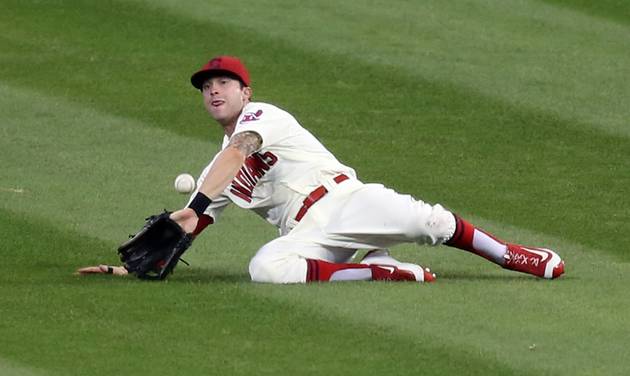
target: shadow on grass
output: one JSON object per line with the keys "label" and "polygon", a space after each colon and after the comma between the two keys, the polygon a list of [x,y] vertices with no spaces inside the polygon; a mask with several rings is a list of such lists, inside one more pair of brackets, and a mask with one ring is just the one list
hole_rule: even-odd
{"label": "shadow on grass", "polygon": [[205,269],[184,269],[183,268],[174,271],[168,278],[162,281],[137,279],[134,275],[120,276],[115,276],[104,274],[97,274],[79,275],[75,273],[63,273],[64,281],[75,286],[77,280],[94,281],[102,282],[108,280],[127,283],[136,281],[140,283],[196,283],[237,283],[250,282],[250,278],[248,274],[244,273],[231,273],[223,271],[216,271]]}
{"label": "shadow on grass", "polygon": [[[519,273],[501,274],[485,274],[462,271],[456,271],[458,272],[446,273],[441,273],[438,275],[437,282],[441,280],[446,280],[455,281],[459,280],[466,281],[504,281],[508,282],[523,281],[549,281],[545,279],[535,277],[528,275]],[[564,275],[553,281],[555,282],[567,280],[577,280],[578,278],[573,275]]]}
{"label": "shadow on grass", "polygon": [[[200,283],[204,284],[217,283],[248,283],[252,281],[247,273],[231,273],[226,271],[212,270],[200,268],[183,268],[176,271],[165,280],[171,283]],[[548,280],[527,275],[514,273],[508,274],[485,274],[466,271],[457,271],[449,273],[439,273],[436,283],[438,284],[442,281],[456,281],[481,282],[485,281],[492,282],[526,282],[530,281],[535,282],[547,282]],[[559,283],[563,281],[576,281],[580,279],[574,275],[563,275],[562,277],[553,281],[553,283]],[[121,278],[114,277],[115,280],[137,280],[140,282],[155,283],[159,283],[164,281],[148,281],[136,279],[133,275]],[[112,278],[107,275],[87,275],[79,278],[86,278],[99,280]],[[75,278],[80,276],[73,275]]]}
{"label": "shadow on grass", "polygon": [[188,283],[192,282],[197,283],[210,283],[214,282],[231,283],[235,283],[250,282],[250,276],[246,273],[230,273],[225,271],[221,271],[197,268],[187,268],[185,269],[180,267],[180,269],[175,271],[169,278],[170,283],[177,283],[181,282]]}

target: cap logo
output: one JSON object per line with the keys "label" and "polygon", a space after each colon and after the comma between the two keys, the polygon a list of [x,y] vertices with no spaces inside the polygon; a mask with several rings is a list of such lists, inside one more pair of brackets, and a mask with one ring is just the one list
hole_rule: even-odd
{"label": "cap logo", "polygon": [[213,68],[219,68],[221,65],[222,58],[214,58],[210,63],[210,67]]}

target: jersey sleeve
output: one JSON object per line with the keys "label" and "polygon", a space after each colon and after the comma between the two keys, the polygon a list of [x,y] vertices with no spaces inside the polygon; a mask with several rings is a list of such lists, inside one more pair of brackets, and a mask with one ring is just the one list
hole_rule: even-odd
{"label": "jersey sleeve", "polygon": [[260,103],[250,103],[244,110],[242,115],[238,119],[234,134],[236,134],[248,131],[254,132],[260,135],[262,139],[261,149],[263,149],[280,142],[291,134],[291,125],[295,120],[291,115],[273,106]]}

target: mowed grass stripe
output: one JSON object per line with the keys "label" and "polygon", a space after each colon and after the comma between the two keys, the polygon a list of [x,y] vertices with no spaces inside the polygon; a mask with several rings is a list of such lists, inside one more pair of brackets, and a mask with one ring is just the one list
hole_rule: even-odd
{"label": "mowed grass stripe", "polygon": [[[291,301],[258,293],[254,284],[172,280],[168,283],[144,283],[131,279],[114,279],[106,277],[82,278],[65,273],[68,265],[76,261],[85,247],[105,252],[108,244],[72,231],[61,231],[48,221],[1,210],[0,221],[4,244],[21,252],[0,267],[2,284],[12,288],[0,296],[3,335],[0,339],[0,354],[13,363],[46,370],[46,374],[59,375],[81,374],[104,375],[123,369],[132,374],[146,372],[148,365],[157,374],[206,374],[210,375],[283,374],[289,371],[301,374],[343,373],[358,374],[391,372],[403,375],[414,375],[425,372],[455,374],[487,374],[492,373],[528,375],[528,371],[516,371],[490,359],[481,359],[471,349],[436,345],[428,337],[409,338],[389,329],[387,324],[359,325],[334,316],[302,301]],[[46,251],[41,251],[42,244],[48,244]]]}
{"label": "mowed grass stripe", "polygon": [[[518,107],[553,114],[578,126],[585,125],[616,134],[630,136],[627,120],[630,116],[630,110],[622,104],[630,100],[630,90],[625,83],[630,77],[630,69],[626,63],[630,58],[629,26],[605,19],[536,1],[505,0],[458,2],[358,1],[341,3],[331,0],[314,2],[297,7],[290,1],[265,0],[250,4],[244,0],[210,4],[202,0],[196,0],[183,8],[174,0],[138,1],[152,7],[159,6],[196,21],[218,23],[246,29],[273,39],[284,40],[296,48],[319,54],[323,51],[351,61],[384,67],[391,71],[415,79],[443,82],[479,93],[493,100],[504,101]],[[611,2],[596,4],[611,13],[620,8]],[[275,21],[281,13],[283,22]]]}
{"label": "mowed grass stripe", "polygon": [[541,0],[547,3],[577,10],[589,15],[594,15],[607,18],[630,26],[630,3],[620,0],[602,0],[595,2],[587,0]]}
{"label": "mowed grass stripe", "polygon": [[[343,160],[355,166],[365,181],[380,181],[433,202],[441,201],[460,213],[474,213],[525,228],[559,234],[569,239],[628,258],[626,239],[620,236],[629,215],[624,202],[625,188],[630,182],[627,166],[630,150],[627,139],[599,133],[588,126],[564,121],[544,113],[528,111],[446,84],[414,79],[376,64],[363,64],[334,55],[305,53],[282,41],[267,39],[219,25],[193,21],[127,4],[115,7],[89,8],[83,4],[78,13],[62,7],[49,14],[40,9],[34,16],[23,9],[6,34],[17,47],[7,57],[3,80],[25,87],[33,87],[87,106],[195,137],[220,139],[219,129],[205,115],[199,100],[187,83],[191,61],[203,61],[208,55],[206,34],[235,47],[230,52],[246,56],[255,78],[256,99],[269,100],[289,109],[310,128]],[[53,28],[55,18],[63,16],[70,28]],[[29,75],[19,74],[30,59],[36,68]],[[191,38],[186,44],[167,35],[184,35]],[[101,15],[107,15],[108,23],[94,22]],[[133,17],[142,12],[147,16],[140,23]],[[24,28],[30,22],[38,23],[36,27]],[[94,30],[93,24],[99,24],[104,29]],[[138,49],[140,39],[146,48]],[[99,44],[91,43],[97,36]],[[175,55],[166,51],[177,50]]]}
{"label": "mowed grass stripe", "polygon": [[141,121],[180,134],[207,139],[210,132],[218,134],[216,127],[204,127],[203,124],[213,124],[203,111],[193,111],[201,102],[188,82],[191,73],[207,56],[207,50],[198,44],[206,38],[198,34],[200,25],[195,25],[153,12],[148,12],[142,7],[109,1],[88,3],[80,0],[53,3],[25,2],[16,1],[7,3],[7,11],[0,14],[3,52],[0,58],[0,78],[10,84],[36,90],[112,114]]}
{"label": "mowed grass stripe", "polygon": [[35,369],[18,364],[13,361],[7,361],[6,359],[0,358],[0,371],[3,376],[41,376],[48,375],[48,373],[44,371]]}
{"label": "mowed grass stripe", "polygon": [[203,142],[170,133],[163,130],[145,126],[135,121],[103,113],[29,90],[25,90],[0,84],[0,96],[3,106],[0,110],[3,120],[3,136],[0,142],[3,152],[3,174],[0,178],[0,202],[3,207],[27,213],[37,213],[41,216],[55,218],[62,225],[109,240],[124,237],[126,224],[131,220],[142,221],[141,213],[157,212],[165,208],[173,209],[184,205],[189,197],[175,193],[173,180],[180,172],[189,172],[197,176],[219,146],[209,141]]}
{"label": "mowed grass stripe", "polygon": [[[30,55],[29,64],[35,68],[25,72],[22,62],[14,62],[11,54],[6,54],[6,71],[16,69],[21,73],[12,80],[49,85],[39,77],[54,74],[65,78],[59,90],[66,86],[85,91],[87,83],[107,81],[94,96],[109,99],[100,104],[115,110],[120,104],[138,116],[153,116],[157,123],[187,132],[201,133],[198,129],[181,125],[172,111],[190,103],[189,97],[151,96],[145,84],[151,82],[151,92],[161,89],[179,95],[190,90],[186,82],[190,72],[214,50],[219,53],[215,43],[209,43],[208,35],[230,48],[230,52],[249,57],[258,89],[264,88],[258,78],[272,73],[282,76],[272,81],[274,85],[299,82],[306,72],[315,74],[320,70],[329,75],[370,78],[363,65],[385,67],[385,75],[447,83],[463,89],[477,91],[493,100],[506,101],[512,105],[555,114],[574,126],[587,126],[628,135],[624,120],[629,118],[622,105],[630,94],[622,78],[630,75],[625,62],[630,54],[625,27],[598,18],[535,2],[495,2],[403,4],[377,3],[366,6],[354,2],[340,7],[335,2],[321,1],[310,7],[283,6],[281,2],[260,2],[243,8],[233,2],[206,4],[198,1],[181,8],[176,2],[118,2],[87,5],[81,1],[58,4],[48,10],[39,3],[36,11],[25,5],[12,7],[5,17],[3,37],[8,45]],[[286,67],[294,64],[296,49],[310,55],[330,55],[325,64],[296,64],[300,68],[300,75],[288,76]],[[281,9],[292,15],[269,29],[269,19]],[[148,96],[145,103],[129,106],[128,95]],[[141,28],[133,25],[133,17],[145,13]],[[173,11],[169,15],[155,10],[159,6]],[[106,14],[109,22],[99,22],[99,17]],[[63,20],[65,27],[58,27],[56,20]],[[54,54],[60,54],[65,58],[58,62]],[[239,33],[234,33],[234,24],[240,25]],[[202,122],[203,115],[194,118]]]}

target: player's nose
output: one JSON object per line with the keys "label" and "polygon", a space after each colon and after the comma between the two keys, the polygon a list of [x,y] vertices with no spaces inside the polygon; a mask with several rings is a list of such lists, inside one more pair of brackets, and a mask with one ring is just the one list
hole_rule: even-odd
{"label": "player's nose", "polygon": [[212,95],[210,96],[219,94],[219,89],[218,85],[209,84],[205,84],[207,85],[204,85],[203,90],[204,94],[210,95]]}

